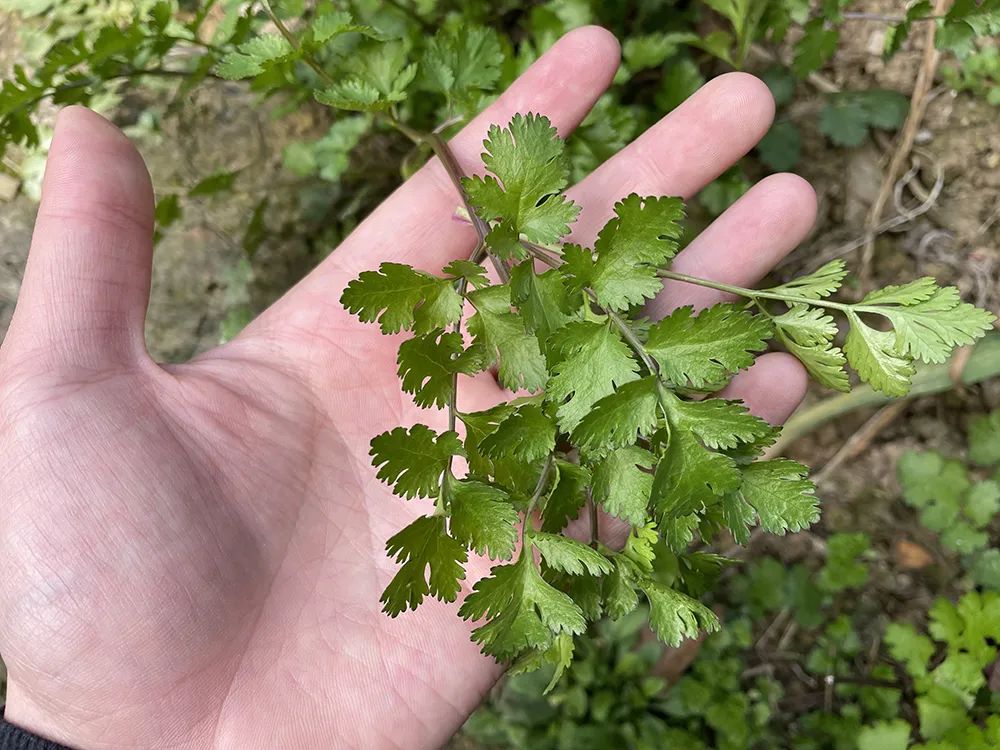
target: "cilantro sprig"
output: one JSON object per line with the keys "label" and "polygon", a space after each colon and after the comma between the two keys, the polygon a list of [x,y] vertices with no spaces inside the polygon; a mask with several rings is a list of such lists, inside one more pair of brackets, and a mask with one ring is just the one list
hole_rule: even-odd
{"label": "cilantro sprig", "polygon": [[[453,180],[480,240],[468,261],[452,263],[438,275],[391,262],[361,274],[343,292],[342,303],[363,321],[379,323],[383,333],[412,332],[398,349],[402,387],[419,406],[447,409],[449,429],[440,435],[426,426],[398,427],[373,439],[372,454],[379,477],[403,499],[433,498],[434,510],[390,539],[386,549],[402,566],[381,598],[392,617],[432,596],[450,602],[457,598],[470,554],[498,561],[462,603],[459,615],[477,625],[471,635],[485,653],[524,669],[555,663],[558,675],[572,660],[573,639],[604,614],[618,619],[648,600],[651,630],[670,645],[719,626],[718,617],[698,598],[703,590],[691,548],[697,539],[710,543],[723,529],[744,544],[754,524],[775,535],[806,528],[819,518],[818,501],[806,467],[791,460],[761,458],[779,432],[739,403],[712,396],[774,342],[784,346],[825,386],[849,389],[847,365],[875,388],[895,397],[907,393],[916,360],[941,363],[955,347],[971,343],[992,326],[993,315],[961,301],[957,290],[927,278],[873,292],[855,304],[831,300],[847,273],[838,260],[807,276],[770,289],[754,290],[682,274],[669,268],[681,235],[683,204],[678,198],[630,195],[620,201],[591,248],[564,242],[580,209],[564,192],[571,172],[563,144],[545,116],[519,113],[504,127],[493,125],[484,143],[485,174],[463,177],[442,140],[431,142]],[[652,325],[641,319],[642,305],[658,293],[665,279],[704,286],[741,298],[699,311],[684,307]],[[454,405],[461,378],[492,369],[503,386],[522,395],[484,411],[460,414]],[[601,542],[598,508],[632,527],[625,546],[617,550]],[[589,544],[577,540],[567,528],[585,509],[591,520]],[[490,283],[480,263],[493,264],[500,283]],[[839,315],[847,328],[843,345],[833,314]]]}

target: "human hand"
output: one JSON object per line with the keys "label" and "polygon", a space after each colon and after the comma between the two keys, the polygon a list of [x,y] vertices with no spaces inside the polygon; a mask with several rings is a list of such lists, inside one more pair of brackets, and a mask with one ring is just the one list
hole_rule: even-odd
{"label": "human hand", "polygon": [[[53,141],[39,214],[18,307],[0,354],[0,565],[0,647],[8,666],[7,720],[77,748],[227,748],[434,747],[448,739],[502,671],[469,640],[471,625],[455,617],[455,606],[432,601],[394,620],[380,613],[379,596],[396,567],[384,554],[384,540],[427,508],[395,499],[368,465],[369,438],[389,427],[421,421],[443,429],[445,415],[418,410],[400,391],[395,372],[396,341],[348,315],[337,302],[347,282],[383,261],[407,262],[432,271],[470,252],[473,229],[451,220],[458,198],[440,165],[429,164],[380,206],[328,259],[231,342],[178,367],[153,363],[142,340],[152,252],[153,194],[143,161],[120,132],[86,109],[64,110]],[[764,84],[748,75],[730,74],[713,81],[570,192],[584,208],[573,239],[590,241],[619,198],[631,192],[690,196],[736,161],[768,130],[774,105]],[[675,270],[749,286],[803,239],[813,223],[816,199],[797,176],[777,175],[762,181],[694,241],[673,263]],[[620,51],[608,31],[587,27],[568,34],[453,140],[452,147],[466,171],[476,170],[486,128],[527,110],[546,114],[564,136],[580,121],[613,77]],[[786,418],[804,393],[805,375],[791,357],[772,353],[735,379],[725,393],[774,423]],[[704,306],[719,298],[707,289],[668,284],[651,312],[660,315],[681,304]],[[460,409],[484,409],[504,397],[494,380],[485,375],[462,384]],[[486,560],[469,560],[465,591],[490,568]]]}

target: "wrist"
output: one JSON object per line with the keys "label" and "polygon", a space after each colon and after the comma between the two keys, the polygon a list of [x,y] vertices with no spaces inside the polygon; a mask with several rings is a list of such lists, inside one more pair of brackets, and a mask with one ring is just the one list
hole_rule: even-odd
{"label": "wrist", "polygon": [[0,749],[23,750],[70,750],[67,746],[58,742],[58,730],[26,701],[17,687],[8,683],[6,694],[6,703],[0,707],[0,718],[5,726],[0,734]]}
{"label": "wrist", "polygon": [[[29,699],[16,683],[7,681],[5,703],[2,710],[2,718],[8,724],[26,733],[54,742],[66,742],[68,738],[62,736],[63,732],[54,722]],[[36,744],[24,744],[25,750],[35,750]],[[38,750],[47,747],[43,743],[37,743]],[[13,745],[19,749],[22,745]]]}

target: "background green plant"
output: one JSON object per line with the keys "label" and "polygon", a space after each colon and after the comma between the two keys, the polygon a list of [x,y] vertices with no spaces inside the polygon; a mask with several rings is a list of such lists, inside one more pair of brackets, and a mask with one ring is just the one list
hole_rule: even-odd
{"label": "background green plant", "polygon": [[[147,87],[157,102],[142,124],[150,129],[209,78],[249,79],[252,90],[272,104],[276,118],[316,99],[331,106],[329,131],[313,139],[290,142],[284,149],[286,171],[300,181],[301,209],[308,215],[322,200],[342,202],[335,221],[303,225],[318,245],[333,245],[404,176],[429,155],[426,145],[411,149],[390,123],[394,119],[419,132],[452,132],[567,30],[586,23],[601,23],[623,39],[623,64],[612,88],[570,140],[574,179],[579,179],[716,73],[753,64],[771,87],[780,110],[774,126],[747,164],[733,168],[702,192],[690,232],[721,212],[750,186],[749,173],[794,168],[800,156],[803,118],[786,110],[803,84],[831,58],[850,22],[849,0],[641,0],[637,3],[554,0],[542,3],[422,0],[332,2],[289,0],[273,3],[273,15],[303,46],[294,50],[276,29],[270,12],[262,2],[150,0],[4,0],[0,7],[22,13],[25,60],[0,87],[0,152],[19,146],[22,152],[3,161],[6,169],[28,173],[37,168],[24,155],[45,145],[40,109],[46,102],[109,105],[123,92]],[[1000,30],[997,0],[961,0],[935,21],[929,1],[910,3],[905,13],[886,19],[886,57],[893,55],[920,24],[939,23],[938,44],[950,58],[947,80],[955,87],[996,99],[996,47],[980,43]],[[907,100],[900,92],[870,90],[832,92],[816,116],[819,130],[837,146],[858,147],[873,129],[894,131],[906,116]],[[208,174],[186,188],[161,197],[156,216],[162,230],[179,221],[186,205],[231,192],[241,176],[239,171]],[[268,230],[268,199],[253,205],[242,243],[250,263]],[[395,141],[401,169],[363,170],[356,162],[373,148],[381,148],[387,135]],[[222,338],[232,336],[254,311],[241,302],[223,325]],[[363,172],[366,186],[347,200],[337,187],[355,188]],[[791,49],[787,66],[774,51],[783,45]]]}

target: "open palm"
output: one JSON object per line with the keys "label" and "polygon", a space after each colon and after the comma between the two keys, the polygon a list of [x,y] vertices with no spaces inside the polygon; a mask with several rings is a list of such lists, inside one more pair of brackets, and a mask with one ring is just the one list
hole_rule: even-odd
{"label": "open palm", "polygon": [[[441,429],[444,416],[415,409],[394,376],[396,341],[348,316],[338,303],[342,289],[360,271],[393,259],[433,271],[470,251],[475,234],[452,216],[459,200],[440,165],[432,162],[388,199],[327,260],[232,342],[181,366],[159,366],[148,357],[142,336],[152,253],[152,192],[142,160],[121,133],[86,109],[70,108],[59,119],[21,297],[0,357],[0,648],[9,669],[8,720],[77,748],[417,748],[438,746],[460,725],[501,671],[469,641],[470,625],[456,618],[455,607],[434,601],[392,621],[380,613],[378,599],[395,566],[384,555],[384,540],[427,507],[403,503],[375,480],[367,454],[370,437],[393,426],[421,421]],[[584,208],[574,240],[590,241],[618,198],[629,193],[691,195],[750,149],[769,127],[774,105],[762,82],[733,73],[715,80],[571,191]],[[804,237],[814,220],[814,193],[797,177],[781,174],[762,181],[675,259],[674,268],[731,283],[751,284]],[[451,143],[465,170],[475,170],[486,126],[527,110],[546,114],[564,136],[582,119],[612,78],[618,62],[618,43],[603,29],[585,27],[564,37]],[[772,422],[785,419],[803,395],[804,375],[793,359],[774,353],[740,376],[726,391]],[[708,290],[679,286],[666,288],[653,313],[717,301]],[[503,396],[486,374],[462,386],[460,408],[485,409]],[[467,587],[487,571],[480,560],[469,564]]]}

